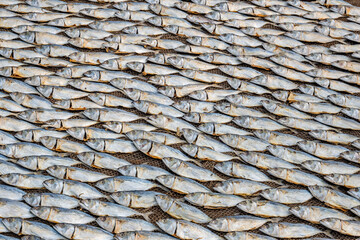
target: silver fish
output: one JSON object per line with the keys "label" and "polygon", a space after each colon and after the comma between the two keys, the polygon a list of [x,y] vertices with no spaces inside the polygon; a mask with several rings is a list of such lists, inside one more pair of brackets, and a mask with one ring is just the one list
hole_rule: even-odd
{"label": "silver fish", "polygon": [[147,180],[141,179],[136,177],[126,176],[116,176],[118,177],[113,177],[104,179],[99,181],[95,184],[98,188],[104,191],[113,193],[114,192],[123,191],[144,190],[149,190],[156,187],[160,187],[161,188],[159,185]]}
{"label": "silver fish", "polygon": [[0,192],[2,196],[6,196],[6,199],[20,201],[24,198],[23,197],[26,193],[26,192],[16,187],[13,187],[6,185],[1,184],[0,187]]}
{"label": "silver fish", "polygon": [[166,133],[158,132],[154,132],[142,130],[134,130],[127,133],[126,134],[127,137],[131,140],[141,139],[145,139],[160,143],[167,145],[177,144],[180,143],[184,143],[185,141],[173,135]]}
{"label": "silver fish", "polygon": [[44,188],[43,184],[45,181],[53,179],[52,177],[43,175],[27,174],[12,173],[10,174],[2,175],[0,178],[3,182],[9,185],[17,187],[23,189],[40,189]]}
{"label": "silver fish", "polygon": [[[75,153],[77,154],[83,152],[88,152],[92,150],[84,144],[65,139],[48,136],[45,136],[40,138],[40,142],[47,148],[55,151],[62,152]],[[50,154],[42,154],[45,155],[52,155]]]}
{"label": "silver fish", "polygon": [[213,188],[216,191],[225,194],[231,194],[243,196],[249,196],[256,195],[261,191],[265,189],[270,188],[268,185],[262,183],[249,180],[241,179],[230,179],[216,184]]}
{"label": "silver fish", "polygon": [[276,168],[277,167],[293,169],[291,168],[297,168],[295,165],[280,158],[271,156],[271,155],[253,152],[247,152],[245,153],[241,153],[240,155],[241,159],[250,164],[255,166],[259,168],[266,169]]}
{"label": "silver fish", "polygon": [[303,139],[290,134],[286,134],[284,133],[271,131],[264,129],[259,129],[254,132],[255,135],[259,138],[269,142],[270,143],[274,145],[290,146],[294,146],[299,142],[303,140]]}
{"label": "silver fish", "polygon": [[46,169],[46,172],[55,177],[59,179],[64,179],[73,180],[81,182],[96,182],[102,179],[104,179],[110,177],[110,176],[101,173],[88,170],[80,168],[67,166],[56,165],[50,167]]}
{"label": "silver fish", "polygon": [[151,223],[141,219],[137,219],[120,217],[98,217],[96,221],[99,226],[100,226],[104,229],[110,232],[116,233],[140,231],[155,231],[159,229]]}
{"label": "silver fish", "polygon": [[122,134],[118,134],[107,131],[102,129],[94,128],[88,127],[90,128],[71,128],[66,130],[66,132],[76,139],[86,141],[90,139],[97,138],[119,138],[123,136]]}
{"label": "silver fish", "polygon": [[49,136],[61,138],[68,136],[68,134],[66,133],[50,130],[40,129],[34,129],[32,130],[28,130],[20,131],[15,134],[15,137],[23,141],[34,142],[40,142],[40,138],[45,136]]}
{"label": "silver fish", "polygon": [[310,161],[306,161],[301,164],[302,166],[310,171],[320,174],[324,175],[333,174],[353,174],[357,173],[360,169],[356,167],[355,166],[340,162],[328,161],[324,161],[308,160]]}
{"label": "silver fish", "polygon": [[308,160],[321,160],[321,159],[301,151],[295,150],[291,148],[283,147],[281,146],[271,145],[266,149],[268,150],[275,156],[285,160],[286,161],[296,164],[300,164]]}
{"label": "silver fish", "polygon": [[31,207],[24,203],[18,201],[7,199],[1,198],[0,201],[1,206],[0,209],[0,215],[2,218],[19,217],[25,219],[34,217],[34,216],[30,211]]}
{"label": "silver fish", "polygon": [[105,153],[91,152],[84,152],[79,154],[78,153],[77,157],[80,161],[88,165],[89,166],[97,168],[103,168],[107,169],[116,170],[121,167],[127,165],[131,165],[130,163],[123,159],[117,158],[111,155]]}
{"label": "silver fish", "polygon": [[[93,149],[97,151],[111,153],[132,153],[138,151],[134,144],[130,141],[125,140],[121,139],[115,139],[99,138],[95,138],[87,141],[86,144]],[[91,150],[92,149],[88,148],[81,152],[90,152]]]}
{"label": "silver fish", "polygon": [[15,143],[11,144],[3,145],[0,147],[0,153],[8,157],[16,158],[20,158],[30,156],[54,155],[56,155],[56,153],[48,149],[37,144],[32,143],[28,143],[20,142],[19,143]]}
{"label": "silver fish", "polygon": [[70,208],[75,208],[79,206],[79,200],[76,199],[65,195],[60,194],[48,193],[27,193],[27,194],[23,196],[23,200],[30,205],[34,207],[39,206],[55,207]]}
{"label": "silver fish", "polygon": [[292,214],[289,210],[291,208],[287,206],[279,203],[273,202],[266,200],[244,200],[237,205],[237,207],[243,211],[257,216],[264,217],[286,217]]}
{"label": "silver fish", "polygon": [[123,122],[129,122],[137,120],[141,118],[137,115],[133,113],[122,110],[120,109],[105,108],[101,109],[88,109],[83,112],[84,115],[90,119],[96,121],[106,122],[111,121],[117,121],[121,120]]}
{"label": "silver fish", "polygon": [[249,82],[254,83],[263,86],[267,87],[267,88],[271,89],[292,90],[298,88],[298,86],[297,84],[282,77],[281,77],[274,75],[261,75],[251,79],[251,81]]}
{"label": "silver fish", "polygon": [[53,193],[57,193],[61,194],[82,199],[93,199],[104,198],[105,196],[95,188],[85,183],[70,180],[54,179],[49,179],[51,180],[44,181],[43,186],[48,190]]}
{"label": "silver fish", "polygon": [[[245,116],[239,116],[234,118],[233,121],[235,124],[244,128],[250,129],[261,130],[275,131],[279,130],[283,130],[287,128],[273,120],[268,119],[264,117],[258,117],[253,114],[249,113],[251,114],[245,114]],[[264,138],[260,138],[271,143],[272,145],[273,143]]]}
{"label": "silver fish", "polygon": [[312,198],[313,197],[310,192],[304,189],[300,189],[280,188],[273,188],[269,189],[266,189],[260,192],[260,195],[265,198],[272,201],[281,203],[286,204],[297,204],[306,202]]}
{"label": "silver fish", "polygon": [[236,157],[222,153],[216,151],[210,148],[206,147],[200,147],[196,145],[192,144],[185,144],[179,147],[185,152],[192,157],[198,158],[198,159],[202,160],[206,160],[218,162],[223,162],[228,161],[232,159],[238,159],[238,157]]}
{"label": "silver fish", "polygon": [[259,230],[264,233],[271,236],[278,238],[297,238],[310,237],[320,233],[324,233],[322,231],[316,228],[306,224],[300,223],[292,223],[283,222],[279,223],[268,223],[260,228]]}
{"label": "silver fish", "polygon": [[212,220],[211,219],[210,217],[209,217],[199,209],[192,206],[184,203],[178,200],[172,199],[172,198],[165,195],[158,195],[160,196],[156,196],[156,200],[160,206],[161,210],[167,213],[173,217],[179,219],[185,220],[197,223],[206,223]]}
{"label": "silver fish", "polygon": [[334,218],[329,218],[321,220],[320,223],[325,226],[340,233],[352,236],[360,236],[359,225],[360,225],[359,221],[353,220],[345,220],[339,219],[336,217]]}
{"label": "silver fish", "polygon": [[176,240],[177,238],[172,237],[166,234],[154,232],[142,231],[135,231],[133,232],[126,232],[118,234],[117,235],[115,238],[116,240],[120,240],[125,239],[127,240],[139,238],[146,240]]}
{"label": "silver fish", "polygon": [[205,123],[199,125],[198,128],[201,131],[207,133],[211,135],[218,136],[226,134],[248,135],[252,135],[252,133],[235,127],[223,124],[215,123]]}
{"label": "silver fish", "polygon": [[148,124],[140,123],[129,123],[123,122],[109,121],[111,122],[107,122],[103,125],[104,127],[104,128],[108,129],[117,133],[127,133],[131,131],[136,130],[153,131],[157,129],[157,128]]}
{"label": "silver fish", "polygon": [[239,215],[237,216],[230,216],[217,218],[212,221],[208,224],[208,227],[214,230],[222,232],[233,232],[250,230],[254,230],[260,227],[266,223],[271,221],[273,220],[269,219],[247,215]]}
{"label": "silver fish", "polygon": [[56,224],[53,228],[62,235],[67,238],[72,238],[83,239],[91,237],[97,238],[98,239],[109,240],[113,239],[113,234],[104,230],[100,228],[88,225],[76,225],[60,223]]}
{"label": "silver fish", "polygon": [[169,175],[171,174],[167,171],[161,168],[156,167],[145,164],[142,164],[138,165],[128,165],[118,168],[118,171],[124,176],[130,176],[148,180],[154,180],[159,176],[165,175]]}
{"label": "silver fish", "polygon": [[208,188],[197,182],[193,180],[188,178],[175,176],[171,175],[161,175],[163,176],[158,176],[156,179],[159,183],[175,192],[182,194],[186,194],[198,192],[212,192]]}
{"label": "silver fish", "polygon": [[161,195],[162,193],[151,191],[140,191],[142,190],[136,191],[124,191],[112,193],[110,196],[117,203],[128,207],[135,208],[149,208],[158,205],[155,199],[156,194],[157,195]]}
{"label": "silver fish", "polygon": [[133,101],[129,99],[116,96],[110,94],[96,93],[93,93],[88,95],[88,97],[94,102],[99,105],[109,107],[116,107],[120,106],[126,108],[133,108]]}
{"label": "silver fish", "polygon": [[30,210],[34,215],[44,220],[55,223],[60,223],[81,224],[86,224],[91,222],[95,220],[95,218],[90,215],[79,210],[62,208],[56,207],[34,207]]}
{"label": "silver fish", "polygon": [[54,240],[63,239],[64,237],[62,236],[55,230],[50,226],[46,224],[35,221],[24,220],[20,218],[8,218],[3,220],[3,223],[6,227],[8,229],[12,232],[16,234],[25,235],[32,235],[45,238],[50,240],[50,239]]}

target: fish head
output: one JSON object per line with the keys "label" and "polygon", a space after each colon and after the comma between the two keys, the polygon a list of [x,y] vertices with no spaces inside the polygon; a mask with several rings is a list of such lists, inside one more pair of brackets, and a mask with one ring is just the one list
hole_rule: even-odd
{"label": "fish head", "polygon": [[27,157],[21,158],[16,161],[16,163],[28,169],[35,170],[37,170],[38,166],[38,158],[41,158],[38,156],[29,156]]}
{"label": "fish head", "polygon": [[135,101],[139,99],[140,99],[141,94],[141,90],[140,90],[133,88],[126,88],[121,91],[131,99]]}
{"label": "fish head", "polygon": [[81,127],[72,127],[74,128],[70,128],[66,130],[67,133],[73,137],[77,139],[82,140],[86,137],[86,132],[85,128]]}
{"label": "fish head", "polygon": [[77,62],[86,61],[86,53],[84,52],[75,52],[73,53],[68,56],[70,59],[70,61]]}
{"label": "fish head", "polygon": [[72,78],[72,72],[71,68],[64,68],[57,70],[55,74],[62,77],[67,78]]}
{"label": "fish head", "polygon": [[10,97],[16,102],[20,104],[22,103],[27,95],[23,93],[17,92],[12,92],[11,94],[10,92]]}
{"label": "fish head", "polygon": [[10,185],[16,185],[19,180],[21,176],[19,174],[15,173],[11,173],[9,174],[5,174],[0,176],[0,179],[4,182]]}
{"label": "fish head", "polygon": [[198,127],[199,130],[206,133],[211,134],[213,134],[215,131],[215,127],[214,123],[202,123],[204,124],[200,124]]}
{"label": "fish head", "polygon": [[328,193],[329,189],[326,187],[320,186],[314,185],[316,186],[309,186],[308,188],[312,195],[321,201],[324,201]]}
{"label": "fish head", "polygon": [[228,161],[226,162],[217,163],[214,167],[215,169],[224,174],[227,175],[231,176],[233,171],[233,162]]}
{"label": "fish head", "polygon": [[41,126],[44,127],[50,127],[57,128],[61,128],[62,124],[62,121],[60,120],[52,120],[45,122],[45,124]]}
{"label": "fish head", "polygon": [[31,208],[30,212],[36,216],[43,219],[47,219],[49,217],[51,210],[51,208],[49,207],[45,207],[37,206],[39,207],[35,207]]}
{"label": "fish head", "polygon": [[60,223],[53,226],[55,230],[61,234],[63,236],[67,238],[71,239],[75,231],[75,227],[77,226],[70,224]]}
{"label": "fish head", "polygon": [[199,123],[201,122],[201,118],[199,113],[192,112],[194,113],[188,113],[183,116],[183,118],[187,121],[195,123]]}
{"label": "fish head", "polygon": [[163,186],[167,187],[171,189],[173,186],[175,182],[176,178],[175,176],[171,175],[161,175],[156,177],[156,181],[163,185]]}
{"label": "fish head", "polygon": [[355,188],[351,189],[348,191],[349,195],[350,195],[358,199],[360,199],[360,188]]}
{"label": "fish head", "polygon": [[35,65],[39,65],[41,60],[41,58],[39,57],[35,57],[33,58],[28,58],[23,60],[23,62]]}
{"label": "fish head", "polygon": [[313,95],[315,91],[315,87],[311,85],[304,84],[300,84],[302,85],[299,85],[299,90],[304,93],[306,94]]}
{"label": "fish head", "polygon": [[259,230],[264,233],[271,236],[278,236],[280,231],[279,226],[278,224],[274,223],[266,223],[266,224],[262,226]]}
{"label": "fish head", "polygon": [[321,53],[313,53],[308,55],[307,54],[306,58],[312,61],[317,61],[317,62],[321,61],[322,55]]}
{"label": "fish head", "polygon": [[32,142],[33,140],[33,130],[22,130],[24,131],[20,131],[15,134],[15,137],[23,141]]}
{"label": "fish head", "polygon": [[104,191],[111,192],[112,192],[116,189],[115,186],[114,179],[112,178],[105,178],[107,179],[98,180],[100,181],[96,182],[95,186],[100,189]]}
{"label": "fish head", "polygon": [[156,26],[160,26],[158,27],[162,26],[162,18],[158,16],[154,16],[156,17],[147,18],[149,19],[145,20],[151,24],[155,25]]}
{"label": "fish head", "polygon": [[254,133],[258,138],[268,141],[269,140],[271,135],[271,131],[263,129],[259,129],[261,130],[255,130]]}
{"label": "fish head", "polygon": [[330,80],[328,79],[320,78],[316,78],[314,79],[315,83],[316,83],[321,86],[325,88],[329,88],[328,87],[330,84]]}
{"label": "fish head", "polygon": [[125,206],[130,206],[131,204],[132,199],[131,197],[132,193],[131,192],[127,192],[123,191],[125,192],[119,192],[113,193],[110,195],[117,203],[122,205]]}
{"label": "fish head", "polygon": [[212,229],[218,231],[222,231],[227,232],[231,231],[229,229],[229,223],[227,218],[225,217],[221,218],[218,218],[211,221],[209,223],[207,226]]}
{"label": "fish head", "polygon": [[33,77],[27,78],[24,82],[28,84],[33,86],[37,86],[37,87],[41,85],[41,77],[39,76],[35,76]]}
{"label": "fish head", "polygon": [[196,193],[191,193],[186,195],[184,198],[191,203],[193,203],[193,204],[202,206],[203,205],[206,203],[206,194],[201,192],[194,192]]}
{"label": "fish head", "polygon": [[227,2],[223,2],[219,3],[215,5],[214,4],[213,10],[220,11],[228,12],[229,11],[228,7]]}
{"label": "fish head", "polygon": [[[339,60],[337,61],[331,62],[331,65],[337,67],[341,68],[345,68],[347,66],[348,62],[348,61],[343,60]],[[329,79],[328,81],[330,82]]]}
{"label": "fish head", "polygon": [[34,207],[36,206],[40,206],[41,202],[41,194],[39,193],[28,193],[23,196],[23,200],[28,204]]}
{"label": "fish head", "polygon": [[1,47],[0,50],[0,55],[6,58],[10,58],[11,55],[13,51],[13,49],[9,48]]}
{"label": "fish head", "polygon": [[346,182],[348,177],[346,176],[348,175],[338,174],[328,174],[330,175],[325,175],[324,178],[328,181],[337,185],[344,185]]}
{"label": "fish head", "polygon": [[272,94],[272,96],[278,100],[285,102],[287,101],[289,94],[289,92],[288,91],[278,90],[279,91],[274,91]]}
{"label": "fish head", "polygon": [[179,159],[172,157],[166,157],[162,159],[163,163],[170,169],[175,169],[179,168],[183,161]]}
{"label": "fish head", "polygon": [[87,96],[94,102],[100,105],[104,105],[106,100],[106,95],[102,93],[92,93]]}
{"label": "fish head", "polygon": [[337,105],[341,105],[340,106],[345,104],[346,100],[345,96],[340,94],[332,94],[327,97],[328,99],[329,100]]}
{"label": "fish head", "polygon": [[266,171],[268,172],[268,173],[276,177],[283,179],[285,179],[288,173],[288,169],[282,168],[272,168]]}
{"label": "fish head", "polygon": [[130,62],[126,64],[127,67],[132,70],[140,73],[143,71],[145,64],[140,62]]}
{"label": "fish head", "polygon": [[[230,86],[234,89],[238,89],[241,86],[242,82],[241,80],[234,78],[227,78],[227,81]],[[259,76],[255,78],[263,77],[265,76]]]}
{"label": "fish head", "polygon": [[214,60],[215,54],[213,53],[206,53],[201,55],[200,54],[199,59],[200,59],[207,62],[212,62]]}
{"label": "fish head", "polygon": [[206,17],[213,20],[221,20],[221,13],[217,11],[214,11],[210,12],[206,14],[205,13],[205,17]]}
{"label": "fish head", "polygon": [[209,23],[201,23],[200,25],[207,31],[211,33],[212,32],[215,30],[216,26],[215,24]]}
{"label": "fish head", "polygon": [[155,198],[156,201],[160,207],[164,212],[168,211],[175,200],[169,196],[165,195],[156,195]]}
{"label": "fish head", "polygon": [[13,217],[11,218],[4,218],[3,217],[2,222],[8,230],[10,230],[12,233],[19,234],[22,228],[22,224],[23,220],[21,218]]}
{"label": "fish head", "polygon": [[356,119],[359,114],[360,116],[360,111],[359,109],[351,108],[344,108],[340,111],[343,113]]}
{"label": "fish head", "polygon": [[[135,232],[124,232],[116,234],[116,239],[121,240],[137,240],[138,238],[137,233]],[[150,1],[156,1],[154,0],[145,0],[149,2]]]}
{"label": "fish head", "polygon": [[127,11],[118,11],[120,12],[116,12],[115,15],[117,17],[124,20],[130,20],[131,16],[131,12]]}
{"label": "fish head", "polygon": [[271,112],[271,113],[275,111],[278,105],[279,104],[274,101],[268,100],[262,100],[260,101],[263,106],[267,111]]}
{"label": "fish head", "polygon": [[158,90],[160,93],[166,96],[171,97],[175,97],[175,88],[170,86],[162,86],[164,87],[159,87]]}
{"label": "fish head", "polygon": [[57,143],[57,138],[49,136],[42,136],[44,137],[40,137],[40,141],[46,148],[51,149],[55,148]]}
{"label": "fish head", "polygon": [[267,150],[273,154],[274,155],[281,158],[281,156],[283,156],[285,154],[286,148],[279,146],[273,145],[269,145],[267,148]]}
{"label": "fish head", "polygon": [[[166,60],[164,54],[160,53],[157,53],[159,54],[155,54],[154,56],[148,58],[149,61],[154,63],[161,64],[165,64]],[[153,76],[150,78],[154,77],[158,77],[158,75],[154,75],[156,76]]]}
{"label": "fish head", "polygon": [[299,110],[304,111],[306,112],[310,110],[310,103],[306,102],[295,102],[290,105],[293,107],[299,109]]}
{"label": "fish head", "polygon": [[75,28],[69,28],[71,29],[67,29],[64,31],[67,36],[71,38],[76,38],[80,37],[80,30]]}
{"label": "fish head", "polygon": [[326,19],[321,21],[318,23],[325,26],[334,27],[336,24],[335,20],[331,19]]}
{"label": "fish head", "polygon": [[329,49],[336,52],[341,52],[345,50],[345,46],[346,46],[348,45],[340,44],[335,44],[331,46],[330,45]]}
{"label": "fish head", "polygon": [[232,146],[236,146],[238,142],[238,141],[237,137],[231,134],[226,134],[222,135],[219,137],[221,141],[225,143],[227,145]]}
{"label": "fish head", "polygon": [[162,115],[153,115],[149,116],[146,120],[146,121],[155,126],[160,127],[165,127],[167,122],[167,117]]}
{"label": "fish head", "polygon": [[190,107],[191,107],[189,102],[185,100],[177,102],[175,102],[172,106],[179,110],[183,112],[190,112]]}
{"label": "fish head", "polygon": [[145,137],[146,132],[142,130],[133,130],[131,131],[126,133],[126,135],[130,140],[141,139]]}
{"label": "fish head", "polygon": [[133,104],[136,109],[142,112],[147,113],[147,112],[149,108],[150,103],[147,101],[137,100],[139,101],[134,101]]}
{"label": "fish head", "polygon": [[251,126],[251,122],[253,118],[252,118],[248,116],[238,116],[240,117],[235,117],[233,120],[236,124],[240,126],[245,128],[249,128]]}
{"label": "fish head", "polygon": [[266,84],[267,80],[267,76],[265,75],[262,75],[255,77],[251,79],[251,82],[257,84],[262,85]]}
{"label": "fish head", "polygon": [[157,40],[153,38],[146,38],[142,40],[141,39],[141,43],[145,45],[151,46],[152,47],[156,47],[157,45]]}
{"label": "fish head", "polygon": [[[149,78],[149,83],[152,83],[158,85],[165,85],[165,76],[161,75],[154,75]],[[157,58],[157,55],[163,56],[163,54],[157,54],[153,57],[150,57],[149,59],[149,61],[151,61],[150,59],[152,58]]]}
{"label": "fish head", "polygon": [[55,165],[55,166],[48,167],[46,170],[46,172],[50,174],[50,175],[60,179],[64,178],[66,176],[67,168],[67,167],[59,165]]}
{"label": "fish head", "polygon": [[195,142],[197,138],[199,133],[196,131],[192,129],[185,128],[183,129],[182,130],[182,135],[186,140],[189,143],[193,143]]}
{"label": "fish head", "polygon": [[136,177],[137,175],[137,166],[133,165],[124,165],[126,166],[121,166],[123,167],[118,168],[119,173],[125,176],[129,176]]}
{"label": "fish head", "polygon": [[256,165],[257,162],[259,158],[259,155],[257,153],[249,152],[245,152],[240,154],[240,158],[246,162],[252,165]]}
{"label": "fish head", "polygon": [[176,35],[178,33],[179,27],[180,26],[173,25],[169,25],[163,28],[163,29],[168,32]]}
{"label": "fish head", "polygon": [[98,200],[88,199],[84,199],[80,200],[79,204],[81,205],[79,206],[87,210],[94,209],[96,209],[100,207],[99,201]]}
{"label": "fish head", "polygon": [[29,31],[25,32],[24,32],[19,35],[19,38],[24,41],[30,43],[34,43],[35,39],[35,35],[37,35],[33,32]]}
{"label": "fish head", "polygon": [[346,12],[346,6],[336,5],[331,7],[330,6],[330,10],[341,14],[345,14]]}
{"label": "fish head", "polygon": [[267,199],[274,201],[278,201],[280,198],[280,191],[278,189],[274,188],[268,188],[270,189],[265,189],[260,192],[260,195]]}
{"label": "fish head", "polygon": [[186,39],[186,41],[190,43],[191,44],[199,46],[200,45],[202,41],[202,37],[196,36],[195,37],[191,37]]}
{"label": "fish head", "polygon": [[71,105],[71,100],[58,100],[60,101],[55,101],[53,105],[51,106],[58,108],[65,109],[69,109]]}
{"label": "fish head", "polygon": [[314,131],[310,131],[309,134],[311,136],[317,139],[325,140],[327,139],[327,135],[328,131],[324,130],[312,130]]}
{"label": "fish head", "polygon": [[196,145],[192,144],[183,144],[183,145],[179,147],[185,152],[192,157],[195,157],[197,153],[198,149],[198,147]]}
{"label": "fish head", "polygon": [[142,152],[147,153],[151,150],[152,146],[152,141],[145,139],[137,139],[133,141],[133,142],[136,147],[137,148]]}
{"label": "fish head", "polygon": [[69,9],[68,10],[68,5],[66,4],[61,4],[57,5],[51,8],[54,10],[63,12],[67,12]]}
{"label": "fish head", "polygon": [[22,15],[22,18],[32,21],[37,21],[38,14],[36,13],[30,13]]}
{"label": "fish head", "polygon": [[126,27],[122,29],[122,32],[129,34],[137,34],[138,32],[138,28],[135,26],[128,26],[130,27]]}
{"label": "fish head", "polygon": [[161,4],[150,4],[149,7],[150,10],[157,14],[159,14],[161,12],[162,6]]}
{"label": "fish head", "polygon": [[218,102],[220,103],[216,103],[214,107],[217,110],[223,113],[229,113],[231,111],[232,105],[230,103],[226,102]]}
{"label": "fish head", "polygon": [[302,45],[292,48],[293,51],[299,54],[304,55],[308,55],[309,51],[309,47],[306,45]]}
{"label": "fish head", "polygon": [[100,66],[106,69],[111,70],[118,70],[119,67],[117,61],[113,59],[109,59],[109,60],[104,61]]}
{"label": "fish head", "polygon": [[319,25],[317,26],[315,26],[315,30],[320,33],[324,35],[329,35],[331,28],[327,26],[323,26]]}
{"label": "fish head", "polygon": [[234,186],[233,186],[232,182],[226,181],[224,182],[219,182],[214,185],[213,189],[218,192],[228,194],[233,194],[234,190]]}
{"label": "fish head", "polygon": [[258,207],[257,201],[251,200],[245,200],[237,204],[237,207],[243,211],[248,212],[255,212]]}
{"label": "fish head", "polygon": [[169,218],[167,219],[161,219],[156,222],[156,223],[162,230],[171,235],[175,235],[176,230],[177,226],[177,221],[174,219]]}
{"label": "fish head", "polygon": [[89,147],[98,151],[104,151],[105,147],[105,140],[103,139],[97,139],[93,138],[95,139],[89,139],[86,143]]}
{"label": "fish head", "polygon": [[93,108],[95,109],[86,109],[83,113],[83,115],[92,120],[97,121],[99,119],[100,115],[100,110],[98,109]]}
{"label": "fish head", "polygon": [[116,219],[111,217],[101,216],[103,217],[99,217],[96,219],[96,223],[102,228],[108,231],[112,232],[115,228],[116,223]]}
{"label": "fish head", "polygon": [[82,162],[90,166],[92,166],[93,163],[96,157],[95,154],[97,153],[91,152],[82,152],[77,155],[77,158]]}
{"label": "fish head", "polygon": [[177,68],[182,68],[184,65],[184,60],[185,62],[184,58],[180,57],[170,57],[166,59],[168,60],[167,61],[172,65]]}
{"label": "fish head", "polygon": [[121,122],[117,122],[111,121],[112,122],[107,122],[104,124],[103,125],[104,128],[108,129],[117,133],[121,133],[123,128],[123,124]]}
{"label": "fish head", "polygon": [[9,77],[12,75],[12,67],[1,67],[0,70],[0,75],[4,76]]}
{"label": "fish head", "polygon": [[307,160],[309,161],[304,161],[301,165],[306,169],[311,170],[309,171],[319,172],[321,169],[321,163],[320,161],[312,160]]}
{"label": "fish head", "polygon": [[[23,33],[27,31],[28,27],[27,25],[18,25],[20,26],[16,26],[10,29],[12,30],[12,31],[18,34],[19,34]],[[13,6],[15,6],[14,4]]]}
{"label": "fish head", "polygon": [[338,230],[342,230],[344,228],[342,220],[337,218],[326,218],[321,220],[320,219],[320,224],[330,229],[332,229],[336,231]]}
{"label": "fish head", "polygon": [[315,153],[317,146],[316,142],[312,141],[301,141],[297,143],[297,147],[298,146],[303,150],[310,153]]}
{"label": "fish head", "polygon": [[97,70],[92,70],[88,71],[83,74],[84,76],[89,78],[93,80],[99,80],[101,77],[101,71]]}
{"label": "fish head", "polygon": [[44,187],[53,193],[62,193],[62,192],[64,185],[64,181],[59,179],[50,179],[43,182]]}

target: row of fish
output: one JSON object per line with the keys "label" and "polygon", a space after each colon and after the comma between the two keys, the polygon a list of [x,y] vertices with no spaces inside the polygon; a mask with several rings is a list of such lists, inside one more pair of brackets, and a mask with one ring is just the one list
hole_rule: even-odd
{"label": "row of fish", "polygon": [[[360,129],[359,69],[360,45],[360,8],[341,0],[298,1],[260,0],[231,2],[220,0],[194,0],[190,2],[175,0],[152,0],[129,2],[122,0],[91,0],[87,3],[56,0],[15,0],[11,2],[0,0],[0,53],[0,155],[0,239],[19,239],[12,236],[18,235],[25,239],[116,239],[120,240],[221,239],[235,240],[242,239],[315,238],[319,233],[330,238],[360,237],[360,150],[360,141],[356,131]],[[134,165],[132,154],[143,153],[144,159]],[[223,209],[224,213],[215,216],[216,209]],[[173,218],[162,218],[159,211]]]}

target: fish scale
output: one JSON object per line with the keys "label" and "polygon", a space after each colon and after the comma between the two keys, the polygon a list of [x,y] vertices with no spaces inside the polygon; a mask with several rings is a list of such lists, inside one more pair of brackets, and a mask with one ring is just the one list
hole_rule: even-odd
{"label": "fish scale", "polygon": [[[0,198],[10,198],[0,202],[0,231],[8,236],[30,240],[44,239],[165,240],[178,239],[215,240],[264,239],[310,237],[328,237],[347,240],[359,237],[359,221],[353,218],[360,208],[359,172],[360,154],[359,148],[360,110],[358,63],[359,48],[360,4],[353,0],[252,0],[248,1],[196,0],[186,2],[178,0],[93,0],[77,2],[66,0],[0,0],[0,130],[1,173]],[[22,207],[16,214],[8,210],[9,206]],[[246,202],[241,196],[252,196]],[[254,233],[242,232],[254,228]],[[38,217],[26,220],[34,214]],[[132,216],[141,215],[144,219]]]}

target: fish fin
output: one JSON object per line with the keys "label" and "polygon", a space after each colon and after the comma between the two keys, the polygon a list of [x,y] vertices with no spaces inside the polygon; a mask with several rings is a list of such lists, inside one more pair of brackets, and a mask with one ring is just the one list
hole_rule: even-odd
{"label": "fish fin", "polygon": [[336,39],[335,41],[340,43],[343,44],[347,44],[346,41],[340,39]]}
{"label": "fish fin", "polygon": [[219,88],[223,88],[223,86],[216,84],[211,84],[209,87]]}
{"label": "fish fin", "polygon": [[291,185],[280,185],[282,186],[278,186],[277,188],[287,188]]}
{"label": "fish fin", "polygon": [[297,130],[290,128],[287,129],[289,130],[294,134],[299,134],[299,132]]}
{"label": "fish fin", "polygon": [[284,219],[281,217],[277,217],[279,218],[274,218],[268,219],[272,222],[276,222],[274,223],[282,221]]}
{"label": "fish fin", "polygon": [[63,157],[67,157],[70,156],[70,153],[57,152],[56,151],[55,156]]}
{"label": "fish fin", "polygon": [[203,166],[200,162],[200,160],[192,159],[188,160],[188,162],[194,163],[196,165],[200,167],[204,167]]}
{"label": "fish fin", "polygon": [[271,180],[271,182],[275,183],[282,186],[282,185],[286,184],[284,182],[284,180]]}
{"label": "fish fin", "polygon": [[156,184],[156,188],[157,187],[165,191],[166,192],[167,192],[171,191],[167,188],[163,186]]}
{"label": "fish fin", "polygon": [[146,221],[151,222],[151,220],[149,216],[153,214],[155,212],[150,211],[150,212],[141,213],[141,215]]}
{"label": "fish fin", "polygon": [[324,233],[324,234],[329,237],[333,239],[335,237],[331,234],[331,230],[329,229],[322,232]]}

